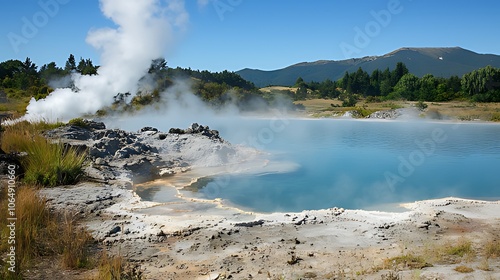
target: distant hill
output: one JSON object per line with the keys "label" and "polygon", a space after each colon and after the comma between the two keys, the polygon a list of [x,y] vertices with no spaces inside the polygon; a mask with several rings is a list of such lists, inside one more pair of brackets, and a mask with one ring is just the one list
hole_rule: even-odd
{"label": "distant hill", "polygon": [[300,63],[281,69],[270,71],[265,71],[254,69],[245,69],[235,72],[245,79],[252,82],[258,87],[262,87],[270,85],[278,85],[289,86],[293,85],[298,77],[302,77],[306,82],[315,81],[321,82],[327,79],[336,80],[340,79],[346,71],[350,72],[354,72],[360,67],[369,73],[376,69],[384,70],[388,67],[392,70],[398,62],[403,62],[407,67],[411,73],[421,77],[426,74],[433,74],[434,76],[447,78],[451,76],[456,75],[460,77],[464,74],[485,66],[490,65],[494,67],[500,67],[500,56],[491,54],[480,54],[458,47],[450,48],[402,48],[381,56],[373,56],[336,61],[328,60],[322,60],[314,62],[308,62]]}

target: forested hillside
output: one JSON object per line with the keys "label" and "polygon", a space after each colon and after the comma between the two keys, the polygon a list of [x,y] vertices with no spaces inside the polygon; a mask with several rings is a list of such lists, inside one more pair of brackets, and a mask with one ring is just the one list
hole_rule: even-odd
{"label": "forested hillside", "polygon": [[[460,77],[452,76],[448,78],[438,77],[429,74],[419,77],[409,71],[405,63],[397,62],[392,72],[388,67],[382,70],[377,68],[369,74],[360,67],[355,72],[345,72],[340,80],[306,81],[301,77],[296,78],[294,91],[286,91],[262,92],[252,83],[244,79],[236,73],[227,71],[213,72],[179,68],[169,68],[165,59],[161,58],[152,61],[150,68],[139,82],[137,92],[116,93],[112,107],[99,110],[96,114],[105,114],[110,110],[122,110],[129,111],[138,110],[147,105],[158,102],[170,94],[177,94],[170,89],[178,80],[189,87],[183,90],[191,92],[215,108],[231,103],[243,110],[259,110],[268,106],[280,104],[296,110],[291,100],[301,100],[313,98],[340,99],[345,106],[354,106],[359,98],[363,97],[370,101],[398,100],[421,101],[434,101],[439,102],[459,99],[480,102],[500,102],[500,69],[489,66],[472,71]],[[63,68],[52,62],[39,67],[28,58],[24,61],[12,60],[0,62],[0,93],[14,104],[9,107],[2,106],[0,111],[16,111],[21,114],[31,98],[39,99],[44,98],[56,88],[63,87],[71,88],[75,91],[79,90],[72,82],[71,75],[98,75],[99,66],[93,64],[92,60],[80,58],[77,64],[74,55],[70,55]]]}
{"label": "forested hillside", "polygon": [[346,72],[342,78],[337,81],[326,80],[321,82],[305,82],[300,76],[294,85],[297,89],[296,99],[300,100],[308,98],[339,98],[343,100],[349,99],[353,95],[360,97],[366,97],[370,100],[394,100],[425,101],[449,101],[457,99],[466,99],[478,102],[500,102],[500,69],[489,66],[467,73],[463,77],[453,76],[448,78],[436,77],[431,74],[427,74],[420,78],[410,72],[404,63],[398,62],[392,72],[387,68],[383,70],[376,69],[370,74],[360,68],[355,72]]}
{"label": "forested hillside", "polygon": [[[212,106],[216,107],[231,103],[243,110],[259,110],[275,102],[276,96],[262,93],[259,89],[233,72],[226,71],[218,72],[213,72],[179,68],[169,68],[165,59],[161,58],[152,61],[150,68],[138,84],[138,92],[116,92],[112,108],[105,108],[95,113],[102,114],[108,110],[137,110],[149,104],[161,101],[162,95],[175,94],[168,91],[177,81],[189,87],[183,90],[193,93]],[[28,58],[24,61],[14,60],[5,61],[0,63],[0,90],[10,100],[19,106],[8,108],[1,107],[3,111],[22,111],[31,98],[39,99],[44,98],[56,88],[71,88],[75,91],[79,90],[73,83],[70,76],[74,74],[81,75],[98,75],[99,66],[94,65],[90,59],[81,58],[77,64],[74,55],[70,55],[63,68],[52,62],[39,67]],[[290,98],[288,103],[279,103],[293,109],[293,105]]]}

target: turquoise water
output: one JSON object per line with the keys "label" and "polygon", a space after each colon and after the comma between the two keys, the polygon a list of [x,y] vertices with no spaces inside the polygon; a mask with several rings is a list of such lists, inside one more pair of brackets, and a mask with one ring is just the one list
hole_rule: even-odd
{"label": "turquoise water", "polygon": [[283,211],[296,211],[334,207],[369,209],[379,209],[388,204],[443,197],[454,196],[466,198],[497,199],[500,195],[500,125],[490,124],[476,124],[433,123],[421,121],[409,122],[337,120],[289,120],[285,121],[248,119],[240,122],[238,126],[220,124],[217,128],[226,139],[234,143],[245,143],[270,152],[272,161],[283,161],[296,163],[299,167],[284,173],[266,173],[250,175],[235,175],[205,178],[195,184],[199,191],[194,195],[209,199],[220,198],[240,208],[262,212]]}

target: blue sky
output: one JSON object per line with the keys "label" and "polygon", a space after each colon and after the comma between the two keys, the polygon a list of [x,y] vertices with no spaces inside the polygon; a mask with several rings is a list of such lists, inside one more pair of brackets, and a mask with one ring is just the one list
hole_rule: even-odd
{"label": "blue sky", "polygon": [[[459,46],[480,53],[500,54],[500,1],[491,0],[487,1],[373,0],[324,0],[310,1],[286,0],[185,0],[185,8],[189,15],[189,21],[183,30],[178,32],[165,55],[169,66],[190,67],[194,69],[217,71],[227,70],[236,71],[247,67],[268,70],[279,69],[299,62],[326,59],[336,60],[373,55],[381,55],[402,47],[446,47]],[[86,43],[85,39],[89,30],[115,25],[101,14],[98,0],[18,0],[3,2],[0,14],[0,61],[30,57],[38,66],[54,61],[61,67],[71,52],[77,57],[90,58],[99,65],[99,53]],[[57,3],[57,9],[49,14],[39,3]],[[36,31],[23,34],[23,30],[33,31],[26,28],[27,21],[31,24],[36,23]],[[19,40],[13,44],[13,38]]]}

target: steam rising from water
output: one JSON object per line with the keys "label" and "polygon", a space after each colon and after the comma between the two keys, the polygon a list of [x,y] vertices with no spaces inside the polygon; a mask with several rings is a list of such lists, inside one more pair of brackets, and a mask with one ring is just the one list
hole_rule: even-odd
{"label": "steam rising from water", "polygon": [[112,104],[114,96],[118,93],[136,93],[139,79],[145,75],[153,59],[162,57],[173,37],[175,29],[182,29],[187,22],[188,16],[184,8],[184,2],[180,0],[169,0],[166,4],[156,0],[101,0],[100,4],[103,14],[118,26],[114,28],[103,28],[89,31],[86,42],[101,52],[100,61],[101,66],[98,70],[98,75],[92,76],[85,76],[75,73],[71,76],[74,84],[79,90],[75,92],[68,88],[58,88],[43,100],[31,100],[27,108],[27,119],[67,120],[87,114],[91,114],[104,107]]}

